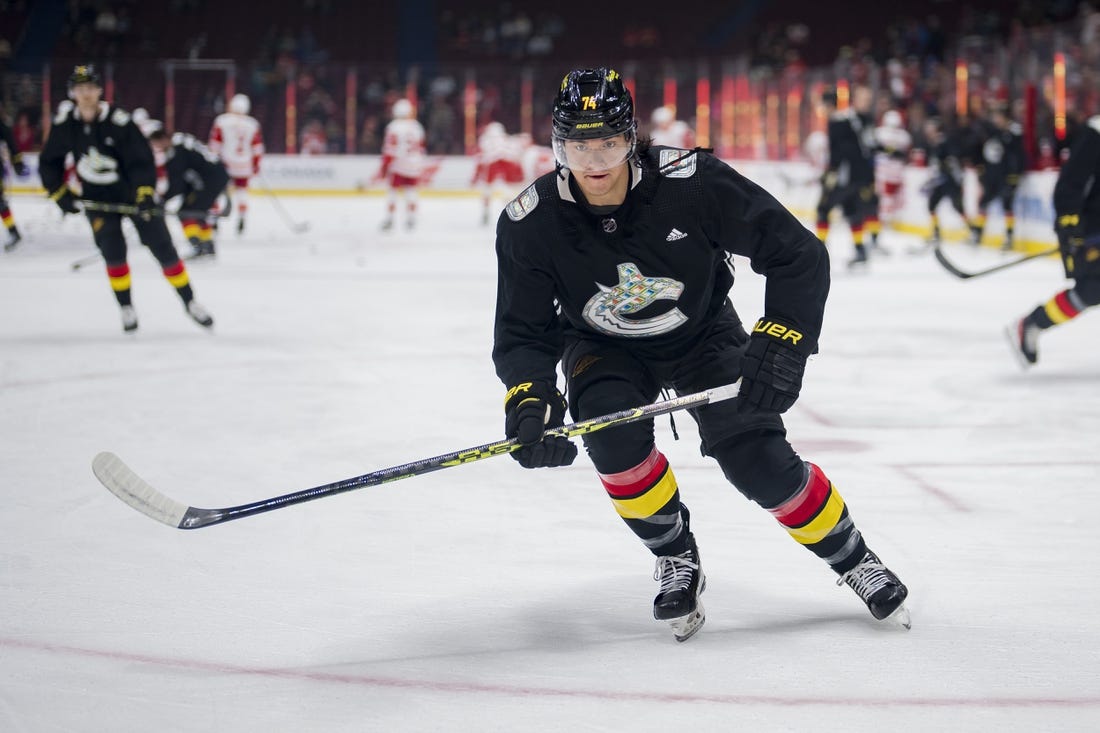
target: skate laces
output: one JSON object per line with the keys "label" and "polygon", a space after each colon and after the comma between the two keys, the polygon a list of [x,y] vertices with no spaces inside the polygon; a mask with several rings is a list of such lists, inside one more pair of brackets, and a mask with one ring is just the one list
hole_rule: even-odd
{"label": "skate laces", "polygon": [[693,558],[693,554],[690,550],[678,555],[662,556],[657,558],[653,579],[660,582],[660,595],[676,590],[686,590],[690,585],[694,572],[700,568],[700,564]]}
{"label": "skate laces", "polygon": [[848,584],[866,603],[873,594],[891,584],[893,580],[889,571],[873,554],[868,553],[860,564],[841,575],[837,581],[837,585]]}

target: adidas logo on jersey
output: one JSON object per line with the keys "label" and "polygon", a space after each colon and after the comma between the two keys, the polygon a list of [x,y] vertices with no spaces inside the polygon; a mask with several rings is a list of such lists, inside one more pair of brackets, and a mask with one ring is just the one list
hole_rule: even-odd
{"label": "adidas logo on jersey", "polygon": [[689,235],[675,228],[673,228],[666,237],[666,241],[674,241],[679,240]]}

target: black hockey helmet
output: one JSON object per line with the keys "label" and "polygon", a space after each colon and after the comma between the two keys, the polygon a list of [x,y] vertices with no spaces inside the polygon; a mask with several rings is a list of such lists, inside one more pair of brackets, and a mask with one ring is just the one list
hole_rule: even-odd
{"label": "black hockey helmet", "polygon": [[621,134],[633,135],[635,130],[634,107],[631,95],[618,72],[606,67],[572,70],[564,77],[553,106],[553,137],[561,139],[584,139],[601,138]]}
{"label": "black hockey helmet", "polygon": [[90,64],[84,64],[75,66],[68,80],[68,86],[70,90],[77,84],[86,83],[91,83],[96,85],[102,87],[102,82],[98,71],[94,65]]}

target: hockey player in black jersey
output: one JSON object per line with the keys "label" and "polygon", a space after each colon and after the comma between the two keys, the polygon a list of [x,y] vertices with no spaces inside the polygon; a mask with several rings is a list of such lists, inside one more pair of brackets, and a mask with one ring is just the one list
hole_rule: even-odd
{"label": "hockey player in black jersey", "polygon": [[65,182],[65,157],[72,153],[95,243],[103,256],[110,284],[120,307],[124,332],[136,330],[138,323],[131,296],[131,278],[122,226],[123,215],[130,218],[141,241],[160,263],[164,277],[176,290],[189,316],[203,327],[212,327],[213,318],[194,298],[188,274],[174,247],[155,192],[156,172],[153,153],[147,141],[126,111],[101,100],[102,88],[98,73],[92,65],[81,65],[74,68],[69,80],[70,100],[62,103],[39,158],[41,181],[51,199],[66,213],[79,213],[78,201]]}
{"label": "hockey player in black jersey", "polygon": [[1010,325],[1006,333],[1016,355],[1025,369],[1038,361],[1038,337],[1043,331],[1074,319],[1087,309],[1100,304],[1100,187],[1095,182],[1100,179],[1100,116],[1093,116],[1080,132],[1070,151],[1068,159],[1061,168],[1053,193],[1055,224],[1066,276],[1075,281],[1073,286],[1060,292],[1035,308],[1026,316]]}
{"label": "hockey player in black jersey", "polygon": [[873,119],[870,113],[871,95],[867,87],[856,87],[852,108],[838,111],[836,94],[833,90],[823,95],[823,101],[829,116],[827,130],[829,149],[829,160],[822,179],[822,193],[817,209],[817,235],[823,243],[828,237],[830,212],[837,206],[841,208],[850,228],[854,246],[854,256],[848,263],[850,267],[864,265],[868,262],[866,239],[877,237],[878,221],[878,201],[875,191],[874,168],[874,154],[875,148]]}
{"label": "hockey player in black jersey", "polygon": [[184,233],[193,247],[193,257],[215,256],[213,207],[227,188],[229,176],[224,165],[216,155],[191,135],[178,132],[170,136],[162,129],[152,131],[148,139],[154,150],[163,156],[168,186],[163,198],[167,201],[178,196],[183,196],[179,209]]}
{"label": "hockey player in black jersey", "polygon": [[980,159],[978,173],[982,191],[978,204],[978,213],[971,223],[972,237],[978,244],[982,241],[989,204],[995,201],[1001,201],[1005,227],[1005,238],[1003,249],[1013,249],[1014,225],[1014,202],[1016,190],[1025,167],[1025,155],[1021,126],[1009,118],[1007,110],[1002,106],[991,109],[989,124],[985,126],[985,136],[981,143]]}
{"label": "hockey player in black jersey", "polygon": [[[684,394],[741,381],[739,397],[693,410],[705,454],[715,458],[729,482],[772,514],[796,541],[827,562],[880,619],[891,618],[908,626],[907,588],[868,548],[836,487],[819,467],[800,458],[787,442],[781,414],[797,400],[807,356],[815,352],[830,280],[828,251],[776,199],[707,152],[655,147],[637,139],[632,98],[615,70],[600,68],[569,71],[553,105],[553,143],[559,171],[542,176],[507,205],[497,224],[498,286],[493,356],[498,376],[507,385],[505,431],[525,446],[511,455],[528,468],[569,465],[578,451],[566,438],[542,438],[545,428],[563,424],[566,410],[577,421],[651,402],[666,388]],[[660,589],[654,601],[654,617],[669,622],[678,641],[692,636],[705,621],[700,595],[706,586],[698,549],[670,462],[656,447],[652,420],[585,435],[584,446],[618,515],[656,557]],[[748,257],[754,270],[768,278],[763,314],[748,336],[727,295],[733,283],[730,254]],[[564,370],[568,403],[558,389],[558,362]]]}
{"label": "hockey player in black jersey", "polygon": [[962,218],[966,220],[963,198],[964,166],[962,138],[957,131],[950,135],[945,131],[942,121],[937,118],[926,120],[924,132],[928,148],[928,164],[931,171],[931,177],[924,188],[928,195],[928,210],[931,222],[930,244],[939,243],[942,235],[939,217],[937,213],[941,201],[947,199]]}
{"label": "hockey player in black jersey", "polygon": [[[4,194],[3,177],[0,174],[0,220],[7,231],[8,236],[3,245],[4,251],[12,251],[18,244],[22,238]],[[4,143],[7,147],[13,171],[18,176],[22,177],[28,174],[27,166],[22,159],[22,155],[16,145],[12,129],[0,118],[0,142]]]}

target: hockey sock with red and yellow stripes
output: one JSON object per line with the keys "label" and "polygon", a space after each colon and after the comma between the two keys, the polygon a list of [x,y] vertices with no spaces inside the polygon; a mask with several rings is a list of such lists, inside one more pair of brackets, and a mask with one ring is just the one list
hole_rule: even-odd
{"label": "hockey sock with red and yellow stripes", "polygon": [[824,560],[838,573],[843,573],[857,565],[866,552],[866,544],[850,516],[844,500],[831,482],[819,467],[812,463],[806,463],[805,477],[800,487],[784,501],[773,507],[765,507],[796,541]]}
{"label": "hockey sock with red and yellow stripes", "polygon": [[162,272],[164,276],[175,289],[185,304],[190,302],[193,298],[193,294],[189,282],[189,276],[185,267],[181,260],[177,260],[176,262],[162,267]]}
{"label": "hockey sock with red and yellow stripes", "polygon": [[181,221],[184,234],[190,243],[195,246],[211,242],[213,238],[213,227],[209,222],[191,219]]}
{"label": "hockey sock with red and yellow stripes", "polygon": [[130,269],[127,263],[115,264],[116,265],[107,264],[106,269],[110,285],[115,294],[117,302],[121,306],[131,305],[131,280]]}
{"label": "hockey sock with red and yellow stripes", "polygon": [[1072,289],[1068,289],[1056,295],[1044,304],[1040,305],[1027,317],[1028,321],[1041,329],[1047,329],[1073,319],[1088,307]]}
{"label": "hockey sock with red and yellow stripes", "polygon": [[599,475],[616,511],[628,526],[656,556],[680,554],[686,550],[687,533],[681,513],[681,504],[676,480],[665,456],[654,447],[646,459],[632,468],[616,473]]}
{"label": "hockey sock with red and yellow stripes", "polygon": [[4,203],[0,203],[0,221],[7,230],[14,230],[16,226],[14,218],[8,206]]}

